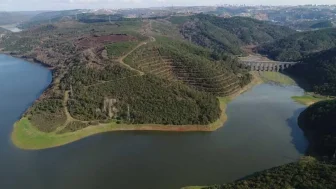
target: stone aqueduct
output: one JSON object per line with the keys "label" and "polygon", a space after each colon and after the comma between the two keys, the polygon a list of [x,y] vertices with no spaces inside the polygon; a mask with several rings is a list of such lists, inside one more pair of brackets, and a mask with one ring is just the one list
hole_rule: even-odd
{"label": "stone aqueduct", "polygon": [[277,72],[282,71],[285,69],[290,67],[298,63],[296,62],[287,62],[269,61],[242,61],[241,59],[240,63],[246,66],[246,68],[250,68],[251,71],[273,71]]}

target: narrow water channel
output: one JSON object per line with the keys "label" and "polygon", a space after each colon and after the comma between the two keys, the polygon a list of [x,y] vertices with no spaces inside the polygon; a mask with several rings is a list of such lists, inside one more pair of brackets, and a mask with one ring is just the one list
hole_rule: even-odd
{"label": "narrow water channel", "polygon": [[0,54],[0,188],[17,189],[33,188],[38,189],[96,189],[100,188],[149,189],[177,189],[183,186],[192,185],[203,185],[229,182],[246,176],[258,171],[295,161],[302,156],[307,146],[307,142],[302,132],[298,127],[296,121],[299,114],[304,107],[292,101],[290,97],[303,94],[303,90],[296,86],[289,86],[285,87],[268,84],[259,85],[230,102],[227,110],[228,120],[224,127],[215,132],[209,133],[173,133],[151,132],[115,132],[96,135],[62,147],[37,151],[24,151],[16,148],[10,141],[10,134],[14,123],[20,116],[43,91],[51,81],[51,75],[50,71],[40,66]]}

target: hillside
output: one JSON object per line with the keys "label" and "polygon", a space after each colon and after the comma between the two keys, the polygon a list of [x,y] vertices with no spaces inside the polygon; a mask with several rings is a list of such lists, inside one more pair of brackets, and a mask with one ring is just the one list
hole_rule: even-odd
{"label": "hillside", "polygon": [[29,19],[42,12],[43,11],[30,11],[12,12],[4,12],[0,11],[0,25],[5,25],[16,24],[24,21],[28,21]]}
{"label": "hillside", "polygon": [[[295,31],[285,27],[274,25],[268,22],[260,21],[254,19],[242,17],[222,18],[214,16],[201,14],[192,16],[182,24],[180,30],[183,36],[198,45],[220,52],[225,52],[231,54],[239,55],[243,53],[241,49],[242,46],[251,45],[257,45],[263,43],[268,42],[282,38],[294,33]],[[173,23],[175,19],[171,19]]]}
{"label": "hillside", "polygon": [[278,189],[293,188],[308,189],[312,188],[317,189],[334,189],[336,186],[336,165],[324,163],[318,161],[311,157],[304,157],[298,162],[285,165],[260,172],[241,180],[231,183],[221,185],[217,185],[206,187],[187,187],[183,189],[191,189],[195,188],[202,189],[265,189]]}
{"label": "hillside", "polygon": [[316,23],[310,26],[310,28],[314,29],[325,28],[333,27],[333,25],[332,21],[327,20],[329,21],[324,21]]}
{"label": "hillside", "polygon": [[329,28],[331,29],[326,29],[314,31],[303,32],[294,34],[267,44],[262,45],[257,48],[257,51],[262,54],[268,55],[271,59],[282,61],[298,61],[310,54],[321,51],[330,49],[331,48],[336,47],[336,28]]}
{"label": "hillside", "polygon": [[[251,80],[251,76],[245,69],[241,69],[236,59],[218,54],[208,49],[191,44],[180,39],[170,38],[169,34],[164,37],[152,29],[152,21],[148,20],[125,19],[121,21],[86,23],[74,21],[61,21],[50,24],[44,24],[30,28],[19,33],[13,33],[7,36],[0,44],[2,50],[13,55],[38,62],[53,69],[53,82],[34,105],[28,110],[20,123],[33,126],[43,133],[59,136],[81,130],[88,127],[95,127],[118,124],[124,127],[131,124],[133,128],[139,124],[163,125],[172,127],[176,125],[183,126],[194,126],[207,128],[220,119],[223,108],[217,97],[225,97],[237,92]],[[159,20],[155,22],[158,29],[162,28]]]}
{"label": "hillside", "polygon": [[229,60],[211,60],[213,55],[212,52],[206,49],[176,40],[172,41],[167,38],[157,38],[157,42],[151,44],[138,49],[125,59],[125,62],[135,68],[152,75],[173,81],[180,81],[187,85],[200,91],[208,92],[218,96],[226,96],[236,92],[243,86],[250,82],[251,77],[248,72],[243,70],[238,67],[238,63],[235,59]]}
{"label": "hillside", "polygon": [[[45,12],[38,14],[30,19],[19,24],[20,28],[27,29],[40,26],[46,24],[51,24],[63,21],[76,21],[84,23],[100,23],[107,22],[105,23],[112,22],[125,20],[129,20],[131,19],[123,18],[122,15],[116,14],[112,15],[100,14],[102,15],[90,13],[86,10],[82,10],[78,9],[75,10],[67,10],[57,11]],[[135,20],[137,19],[132,19]]]}
{"label": "hillside", "polygon": [[304,79],[308,85],[305,89],[310,91],[324,95],[332,95],[332,96],[336,95],[336,48],[312,54],[304,59],[302,60],[303,64],[298,64],[288,70],[291,73],[296,76],[300,77]]}
{"label": "hillside", "polygon": [[77,14],[81,14],[82,11],[80,10],[63,10],[59,11],[53,11],[43,12],[35,15],[29,19],[20,24],[20,27],[24,29],[31,28],[29,27],[37,26],[43,24],[47,24],[47,23],[59,21],[63,19],[75,19],[75,15]]}
{"label": "hillside", "polygon": [[12,33],[12,32],[8,30],[1,27],[0,28],[0,42],[3,41],[3,40],[5,37],[7,35],[11,33]]}
{"label": "hillside", "polygon": [[309,155],[322,156],[327,156],[332,157],[336,152],[336,127],[334,121],[336,114],[336,100],[329,100],[327,101],[322,101],[312,105],[305,110],[300,115],[298,119],[299,126],[303,129],[310,143],[308,151]]}

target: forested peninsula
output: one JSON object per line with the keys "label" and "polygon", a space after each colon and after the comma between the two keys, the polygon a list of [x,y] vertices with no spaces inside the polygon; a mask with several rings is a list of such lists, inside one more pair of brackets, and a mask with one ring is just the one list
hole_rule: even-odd
{"label": "forested peninsula", "polygon": [[[191,23],[200,24],[208,20],[212,22],[223,22],[222,28],[228,29],[232,26],[239,27],[240,22],[246,22],[244,18],[239,18],[224,19],[210,16],[198,15],[184,18],[174,17],[163,20],[157,19],[135,19],[117,18],[114,22],[91,20],[92,16],[83,14],[78,21],[70,20],[60,20],[50,23],[42,23],[34,22],[26,25],[22,32],[5,34],[0,43],[1,52],[17,57],[42,64],[52,70],[53,80],[49,87],[15,125],[12,135],[13,142],[20,148],[29,149],[40,149],[58,146],[101,132],[125,130],[193,131],[214,131],[223,125],[226,119],[225,110],[227,101],[257,82],[245,67],[240,64],[233,52],[225,48],[220,51],[210,46],[204,46],[195,41],[190,41],[185,27]],[[246,40],[246,35],[236,35],[237,44],[227,44],[233,48],[241,48],[247,44],[256,44],[262,41],[268,41],[286,36],[280,32],[271,37],[265,34],[265,39]],[[275,26],[269,23],[252,20],[246,20],[251,23],[246,27],[251,29],[256,26],[265,31]],[[213,38],[222,44],[222,37]],[[294,32],[287,28],[289,34]],[[209,32],[208,36],[215,35]],[[235,31],[229,31],[233,35]],[[180,19],[180,23],[175,22]]]}

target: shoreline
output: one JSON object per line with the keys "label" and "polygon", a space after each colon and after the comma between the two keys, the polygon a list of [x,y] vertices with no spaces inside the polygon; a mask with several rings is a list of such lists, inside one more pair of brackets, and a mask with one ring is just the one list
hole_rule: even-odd
{"label": "shoreline", "polygon": [[[298,86],[304,90],[302,87],[300,87],[296,81],[290,75],[282,74],[284,76],[281,76],[277,73],[271,72],[267,72],[262,74],[259,72],[252,72],[255,74],[259,76],[263,83],[271,82],[278,83],[282,85],[293,85],[293,84]],[[306,92],[306,90],[302,96],[292,96],[291,99],[295,102],[305,106],[309,106],[320,101],[327,100],[335,99],[335,97],[319,95],[311,92]]]}
{"label": "shoreline", "polygon": [[327,100],[331,100],[336,98],[324,96],[316,96],[308,94],[305,94],[301,96],[295,96],[291,97],[293,101],[294,101],[300,104],[307,106],[309,106],[321,101]]}
{"label": "shoreline", "polygon": [[73,132],[63,134],[47,133],[42,132],[37,130],[26,117],[23,117],[18,121],[14,124],[14,128],[11,134],[11,139],[14,145],[19,148],[25,150],[39,150],[57,147],[71,143],[87,137],[102,133],[110,132],[125,131],[146,131],[169,132],[211,132],[216,130],[222,127],[227,120],[227,116],[225,112],[226,108],[226,105],[229,100],[226,98],[219,98],[220,102],[220,107],[222,112],[220,118],[216,122],[206,125],[170,125],[148,124],[129,125],[125,124],[110,123],[104,124],[100,124],[96,126],[90,126],[86,128]]}
{"label": "shoreline", "polygon": [[33,58],[27,58],[26,56],[22,55],[12,54],[11,52],[3,51],[0,48],[0,54],[6,55],[11,57],[23,60],[33,64],[37,64],[49,70],[53,71],[56,68],[54,67],[49,65],[43,62],[37,60]]}
{"label": "shoreline", "polygon": [[215,131],[224,126],[225,122],[227,121],[227,117],[226,113],[227,103],[237,97],[244,92],[250,89],[256,85],[261,84],[262,80],[255,74],[251,73],[253,77],[252,81],[241,89],[235,93],[227,97],[218,97],[220,104],[221,114],[218,120],[214,122],[207,125],[170,125],[150,124],[132,125],[120,124],[114,123],[102,124],[95,126],[90,126],[81,130],[69,133],[61,134],[49,133],[45,133],[37,130],[30,122],[27,118],[21,117],[14,125],[13,130],[11,134],[11,139],[13,143],[17,148],[25,150],[39,150],[57,147],[71,143],[93,135],[109,132],[126,131],[144,131],[167,132],[211,132]]}

